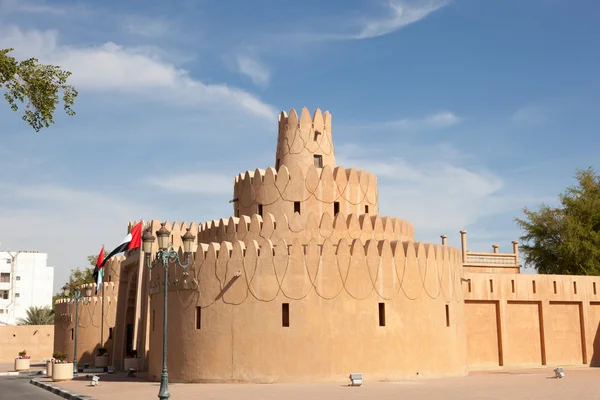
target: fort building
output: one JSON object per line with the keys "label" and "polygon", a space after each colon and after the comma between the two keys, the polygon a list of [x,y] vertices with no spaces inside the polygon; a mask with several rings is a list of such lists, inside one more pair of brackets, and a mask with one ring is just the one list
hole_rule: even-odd
{"label": "fort building", "polygon": [[[289,382],[346,380],[350,372],[362,372],[369,381],[466,375],[470,370],[551,365],[600,365],[600,277],[520,274],[518,243],[513,241],[510,253],[500,253],[496,244],[488,254],[467,250],[467,232],[461,231],[461,249],[448,246],[444,235],[438,244],[416,241],[412,222],[379,214],[377,178],[371,172],[336,165],[331,113],[316,110],[312,116],[305,107],[299,116],[294,109],[280,114],[274,167],[243,172],[233,179],[232,216],[207,222],[166,222],[174,248],[181,250],[181,236],[189,229],[195,236],[191,265],[186,270],[172,265],[168,273],[168,322],[169,380],[173,382]],[[109,348],[110,364],[122,369],[136,352],[140,369],[157,381],[161,373],[164,270],[158,265],[150,271],[144,264],[144,252],[135,250],[106,263],[104,343],[100,343],[101,297],[92,297],[90,305],[80,305],[78,361],[91,363],[97,347]],[[55,349],[73,356],[74,305],[62,299],[56,304]],[[145,224],[153,233],[159,229],[161,221],[153,220]]]}

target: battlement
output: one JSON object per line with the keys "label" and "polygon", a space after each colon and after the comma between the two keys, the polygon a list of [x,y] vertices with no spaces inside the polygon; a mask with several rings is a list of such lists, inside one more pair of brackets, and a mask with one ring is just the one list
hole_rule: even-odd
{"label": "battlement", "polygon": [[[361,239],[332,241],[327,238],[321,245],[313,238],[305,246],[297,239],[290,241],[281,239],[274,241],[266,240],[262,246],[254,240],[247,244],[241,241],[200,244],[195,253],[194,264],[184,271],[180,269],[169,269],[169,284],[171,289],[184,290],[200,290],[199,306],[206,307],[211,306],[224,290],[223,301],[238,304],[249,298],[249,292],[260,301],[269,301],[281,291],[288,299],[301,299],[314,289],[319,296],[329,299],[336,298],[344,289],[353,297],[361,299],[372,293],[389,300],[397,296],[405,296],[412,300],[419,297],[435,299],[441,296],[448,302],[457,295],[456,302],[463,298],[460,284],[461,270],[461,254],[458,249],[429,243],[368,240],[364,243]],[[163,284],[161,266],[159,270],[152,274],[150,286],[153,294],[160,292]]]}
{"label": "battlement", "polygon": [[236,217],[264,212],[270,212],[274,214],[282,213],[290,216],[296,211],[294,203],[298,203],[302,213],[312,212],[318,214],[326,212],[333,214],[340,212],[347,214],[378,213],[378,196],[377,177],[369,172],[352,168],[337,167],[333,168],[327,165],[320,169],[311,164],[304,168],[298,165],[288,167],[284,165],[277,170],[270,167],[265,170],[258,169],[240,174],[234,179],[234,213]]}
{"label": "battlement", "polygon": [[306,167],[316,162],[315,157],[319,158],[320,167],[327,165],[331,167],[335,167],[335,156],[331,130],[331,114],[327,111],[323,114],[319,108],[314,113],[312,118],[308,109],[304,107],[299,118],[293,107],[290,111],[289,115],[282,111],[279,117],[278,137],[276,159],[276,169],[284,165],[290,166],[295,165]]}

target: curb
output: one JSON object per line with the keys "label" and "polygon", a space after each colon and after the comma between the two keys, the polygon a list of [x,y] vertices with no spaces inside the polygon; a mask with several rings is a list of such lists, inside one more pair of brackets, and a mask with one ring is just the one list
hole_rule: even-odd
{"label": "curb", "polygon": [[70,400],[94,400],[93,397],[72,393],[68,391],[52,385],[45,383],[39,381],[35,379],[31,379],[30,382],[33,385],[48,391],[61,397]]}
{"label": "curb", "polygon": [[0,372],[0,377],[5,376],[12,376],[27,375],[31,376],[40,375],[44,372],[40,370],[41,371],[19,371],[21,372],[14,371],[4,372]]}

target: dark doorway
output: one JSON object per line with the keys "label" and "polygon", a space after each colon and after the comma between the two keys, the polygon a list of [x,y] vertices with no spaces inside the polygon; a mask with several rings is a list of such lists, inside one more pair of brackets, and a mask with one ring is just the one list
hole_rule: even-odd
{"label": "dark doorway", "polygon": [[126,339],[126,355],[130,355],[133,350],[133,337],[134,333],[133,324],[127,324]]}

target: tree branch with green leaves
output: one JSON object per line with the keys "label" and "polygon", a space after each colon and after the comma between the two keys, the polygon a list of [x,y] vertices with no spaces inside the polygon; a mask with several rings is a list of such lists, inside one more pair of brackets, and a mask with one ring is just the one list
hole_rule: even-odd
{"label": "tree branch with green leaves", "polygon": [[4,96],[14,112],[19,111],[19,104],[25,104],[25,109],[21,118],[37,132],[43,128],[55,123],[54,118],[54,113],[61,97],[65,113],[70,116],[76,115],[72,107],[78,94],[73,86],[66,83],[72,72],[63,70],[58,66],[47,64],[42,64],[35,58],[19,61],[8,54],[15,49],[9,48],[0,50],[0,88],[4,88],[5,92]]}

